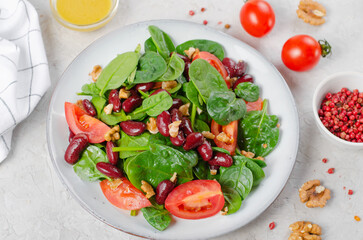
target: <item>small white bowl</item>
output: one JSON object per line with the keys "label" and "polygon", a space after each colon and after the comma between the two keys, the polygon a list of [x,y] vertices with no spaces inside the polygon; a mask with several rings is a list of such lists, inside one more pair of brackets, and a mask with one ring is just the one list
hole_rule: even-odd
{"label": "small white bowl", "polygon": [[357,89],[361,92],[363,91],[363,73],[357,72],[339,72],[329,76],[320,83],[316,89],[313,98],[313,109],[314,117],[320,130],[332,141],[336,143],[344,144],[345,146],[357,149],[363,149],[363,143],[355,143],[344,140],[336,136],[329,131],[322,123],[318,115],[318,111],[323,100],[325,96],[328,92],[335,93],[340,91],[344,87],[350,90]]}

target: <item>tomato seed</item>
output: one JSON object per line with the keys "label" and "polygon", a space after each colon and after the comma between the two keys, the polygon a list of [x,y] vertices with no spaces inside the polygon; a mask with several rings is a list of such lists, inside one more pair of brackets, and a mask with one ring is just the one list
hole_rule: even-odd
{"label": "tomato seed", "polygon": [[276,222],[271,222],[269,225],[269,229],[272,230],[274,229],[276,224],[274,223]]}
{"label": "tomato seed", "polygon": [[332,174],[335,172],[335,168],[332,168],[328,169],[327,173]]}

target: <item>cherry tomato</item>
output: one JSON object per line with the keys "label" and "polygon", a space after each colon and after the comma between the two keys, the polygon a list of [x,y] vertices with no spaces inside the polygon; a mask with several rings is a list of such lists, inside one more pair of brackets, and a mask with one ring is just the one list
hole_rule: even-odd
{"label": "cherry tomato", "polygon": [[258,111],[262,110],[263,106],[263,101],[260,97],[257,101],[253,102],[246,102],[246,104],[247,112],[252,111]]}
{"label": "cherry tomato", "polygon": [[296,71],[306,71],[312,69],[316,65],[317,65],[320,59],[321,53],[321,47],[319,43],[315,39],[308,35],[297,35],[287,40],[282,49],[281,57],[284,64],[290,69]]}
{"label": "cherry tomato", "polygon": [[200,58],[205,60],[208,62],[221,74],[225,81],[229,89],[231,87],[231,83],[230,82],[227,78],[228,78],[228,73],[222,62],[214,55],[208,52],[205,52],[203,51],[198,53],[193,57],[193,61]]}
{"label": "cherry tomato", "polygon": [[240,12],[240,21],[242,25],[246,32],[255,37],[262,37],[271,31],[274,26],[275,22],[275,15],[273,10],[270,4],[263,0],[248,0],[243,6]]}
{"label": "cherry tomato", "polygon": [[75,134],[81,133],[85,133],[88,137],[90,143],[99,143],[104,141],[104,135],[111,129],[106,124],[99,120],[95,118],[90,116],[84,111],[75,104],[67,102],[65,102],[65,112],[66,120],[71,131]]}
{"label": "cherry tomato", "polygon": [[172,214],[177,217],[185,219],[200,219],[210,217],[220,212],[223,207],[225,202],[224,199],[220,184],[216,181],[212,180],[196,180],[187,182],[176,187],[168,196],[165,201],[165,208]]}
{"label": "cherry tomato", "polygon": [[226,150],[232,155],[236,154],[235,153],[236,146],[237,142],[238,126],[238,120],[230,122],[229,124],[224,126],[220,125],[213,120],[212,119],[211,128],[211,132],[216,136],[223,132],[231,139],[231,143],[229,144],[225,143],[214,138],[214,141],[217,146]]}
{"label": "cherry tomato", "polygon": [[141,191],[136,188],[125,178],[120,178],[112,180],[112,182],[106,179],[100,182],[100,186],[104,195],[110,203],[119,208],[126,210],[135,210],[150,206],[151,204],[150,202]]}

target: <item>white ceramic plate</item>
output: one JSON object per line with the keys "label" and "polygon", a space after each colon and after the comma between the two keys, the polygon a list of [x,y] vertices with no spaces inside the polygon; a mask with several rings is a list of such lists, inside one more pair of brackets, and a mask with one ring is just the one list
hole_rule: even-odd
{"label": "white ceramic plate", "polygon": [[[170,20],[158,20],[133,24],[114,31],[97,40],[79,54],[66,70],[54,90],[49,109],[47,123],[47,139],[52,162],[62,182],[77,201],[94,216],[105,223],[118,229],[131,234],[154,239],[201,239],[213,237],[230,232],[247,224],[261,214],[276,198],[285,186],[294,165],[298,147],[299,130],[297,113],[293,97],[283,78],[273,65],[254,49],[241,41],[211,28],[189,22]],[[249,67],[248,72],[253,75],[257,84],[261,87],[262,97],[269,100],[269,112],[279,116],[280,122],[280,140],[278,146],[266,159],[268,165],[265,169],[266,177],[258,187],[246,199],[237,213],[227,216],[217,215],[211,218],[199,220],[186,220],[174,218],[173,223],[163,232],[157,231],[146,222],[141,213],[136,217],[130,217],[129,212],[118,209],[110,204],[102,194],[98,182],[92,183],[82,181],[74,172],[71,166],[64,161],[64,153],[68,144],[68,128],[64,113],[64,101],[74,102],[81,98],[74,94],[80,90],[82,85],[89,81],[88,75],[94,65],[104,66],[114,58],[116,54],[134,50],[138,43],[142,44],[150,36],[147,29],[148,25],[156,25],[170,35],[176,45],[192,39],[209,39],[221,43],[224,47],[226,56],[247,61]]]}

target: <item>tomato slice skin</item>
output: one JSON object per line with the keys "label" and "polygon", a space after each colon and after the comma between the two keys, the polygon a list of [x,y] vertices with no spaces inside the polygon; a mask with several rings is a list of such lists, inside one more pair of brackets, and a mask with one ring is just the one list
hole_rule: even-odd
{"label": "tomato slice skin", "polygon": [[220,184],[216,181],[212,180],[192,180],[194,181],[187,182],[176,187],[168,196],[165,201],[165,208],[172,214],[177,217],[185,219],[200,219],[209,217],[213,216],[219,212],[223,207],[225,202],[223,194],[221,188]]}
{"label": "tomato slice skin", "polygon": [[105,141],[104,136],[110,129],[106,124],[99,120],[95,118],[88,115],[85,111],[80,108],[75,104],[67,102],[65,102],[65,112],[66,120],[71,131],[75,134],[81,133],[85,133],[88,137],[90,143],[100,143]]}
{"label": "tomato slice skin", "polygon": [[100,182],[100,186],[103,193],[109,202],[115,206],[121,209],[128,210],[135,210],[150,206],[151,205],[150,201],[146,198],[144,194],[130,183],[128,179],[124,178],[116,179],[112,182],[106,179]]}
{"label": "tomato slice skin", "polygon": [[223,64],[216,56],[208,52],[202,51],[198,53],[193,57],[193,61],[200,58],[205,60],[213,66],[221,75],[225,81],[229,89],[230,87],[231,89],[231,84],[229,80],[228,82],[228,73]]}
{"label": "tomato slice skin", "polygon": [[247,112],[252,111],[258,111],[262,110],[263,106],[263,101],[260,97],[257,101],[253,102],[246,102],[246,104]]}
{"label": "tomato slice skin", "polygon": [[212,119],[211,128],[211,132],[216,136],[223,132],[229,137],[231,138],[232,143],[230,144],[225,143],[214,138],[214,141],[217,146],[226,150],[232,155],[235,155],[235,150],[237,145],[238,125],[238,120],[230,122],[228,125],[224,126],[220,125],[213,120]]}

